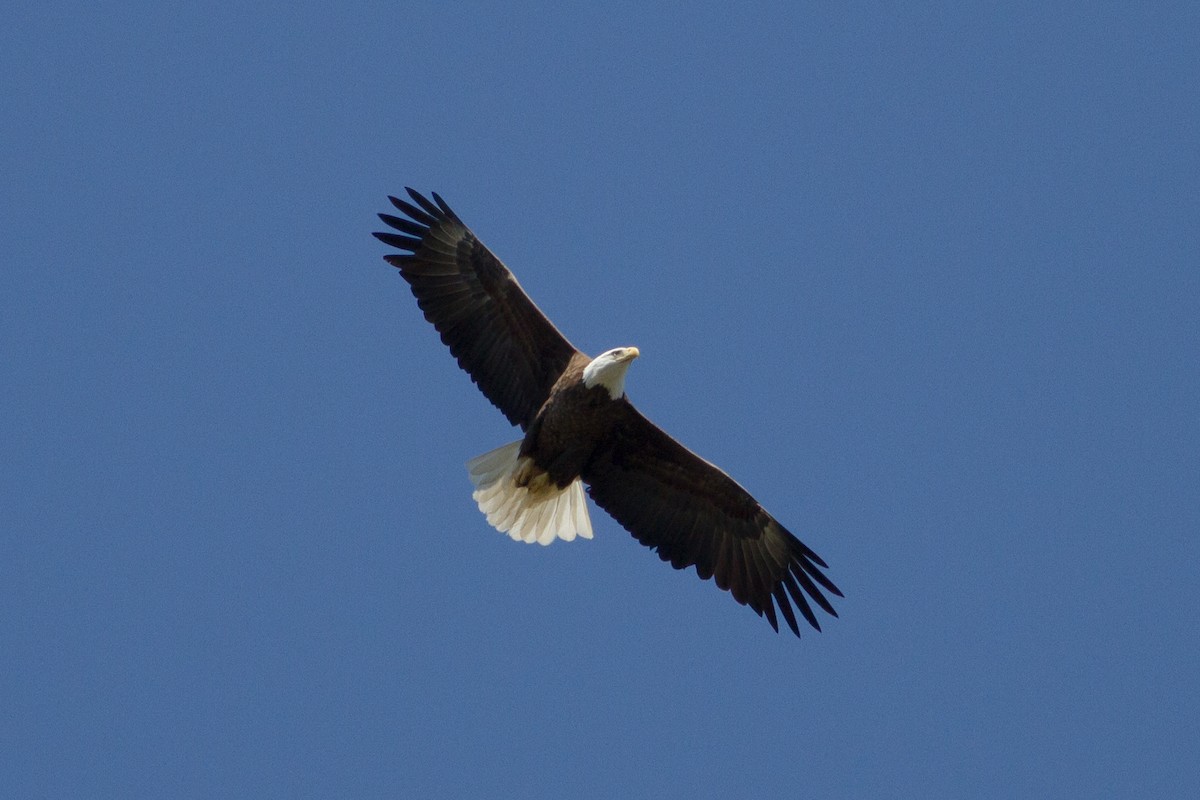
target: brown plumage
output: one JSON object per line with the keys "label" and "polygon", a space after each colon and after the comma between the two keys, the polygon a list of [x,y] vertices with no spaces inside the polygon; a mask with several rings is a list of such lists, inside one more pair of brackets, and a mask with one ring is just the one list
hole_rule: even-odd
{"label": "brown plumage", "polygon": [[[560,511],[552,498],[582,480],[593,500],[643,543],[678,570],[693,566],[701,579],[710,579],[778,628],[777,609],[796,636],[800,633],[793,605],[814,629],[821,630],[811,604],[837,617],[825,594],[842,594],[821,571],[827,564],[781,525],[736,481],[668,436],[636,410],[623,393],[624,373],[637,348],[618,348],[593,360],[572,346],[521,289],[511,272],[484,246],[435,192],[430,200],[408,188],[411,201],[388,198],[408,218],[379,214],[384,223],[403,234],[375,233],[382,241],[407,253],[384,256],[408,282],[423,313],[485,396],[526,433],[519,445],[474,459],[471,466],[481,508],[498,528],[550,530],[540,541],[591,534],[584,507],[583,526],[570,524],[565,494]],[[490,469],[490,478],[475,477]]]}

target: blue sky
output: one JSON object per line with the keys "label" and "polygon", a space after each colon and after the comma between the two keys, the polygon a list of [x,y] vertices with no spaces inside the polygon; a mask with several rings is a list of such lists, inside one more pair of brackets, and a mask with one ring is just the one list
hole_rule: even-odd
{"label": "blue sky", "polygon": [[[1198,790],[1200,559],[1200,75],[1195,4],[677,4],[543,7],[517,4],[206,5],[18,3],[0,34],[2,256],[0,431],[0,794],[10,797],[1017,797],[1189,796]],[[524,547],[491,530],[472,504],[464,460],[517,437],[453,363],[370,234],[387,196],[408,185],[442,194],[578,347],[639,346],[627,391],[648,417],[735,477],[825,559],[846,596],[821,634],[779,635],[711,584],[672,570],[595,509],[595,541]]]}

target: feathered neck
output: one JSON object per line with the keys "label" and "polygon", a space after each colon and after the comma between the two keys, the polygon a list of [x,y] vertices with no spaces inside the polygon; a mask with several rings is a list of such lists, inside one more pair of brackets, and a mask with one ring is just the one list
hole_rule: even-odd
{"label": "feathered neck", "polygon": [[622,347],[607,351],[596,357],[583,370],[583,383],[588,388],[602,386],[608,391],[610,398],[615,400],[625,395],[624,385],[626,373],[633,360],[640,354],[636,347]]}

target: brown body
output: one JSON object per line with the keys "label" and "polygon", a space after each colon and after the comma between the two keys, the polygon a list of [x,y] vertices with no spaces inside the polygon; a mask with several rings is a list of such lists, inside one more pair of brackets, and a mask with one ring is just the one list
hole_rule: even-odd
{"label": "brown body", "polygon": [[527,430],[520,449],[520,456],[530,458],[535,469],[517,480],[519,485],[528,485],[536,479],[538,473],[546,473],[550,482],[561,489],[583,475],[599,443],[610,440],[610,432],[623,416],[616,404],[628,401],[611,399],[607,390],[601,386],[585,387],[582,372],[591,359],[581,353],[576,353],[558,380]]}

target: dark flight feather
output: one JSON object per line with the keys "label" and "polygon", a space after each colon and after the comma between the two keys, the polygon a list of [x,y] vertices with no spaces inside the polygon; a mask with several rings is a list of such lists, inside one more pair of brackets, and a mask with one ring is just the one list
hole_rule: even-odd
{"label": "dark flight feather", "polygon": [[[821,630],[809,600],[833,616],[838,616],[822,592],[807,576],[817,574],[825,590],[840,597],[842,592],[819,571],[811,551],[777,522],[750,494],[725,473],[680,444],[640,414],[627,400],[618,400],[623,416],[582,475],[593,500],[647,546],[678,570],[694,565],[700,578],[714,577],[718,586],[729,590],[737,602],[748,605],[778,628],[771,602],[779,606],[792,631],[800,635],[791,606],[795,605],[813,628]],[[687,525],[655,524],[660,520],[691,519]]]}
{"label": "dark flight feather", "polygon": [[409,188],[408,193],[418,206],[391,196],[391,203],[411,219],[407,220],[381,213],[382,222],[410,236],[375,232],[380,241],[412,254],[385,257],[406,279],[427,320],[432,323],[459,363],[486,396],[514,424],[526,428],[547,397],[552,386],[577,351],[522,291],[509,269],[479,241],[442,199],[435,195],[436,204]]}

